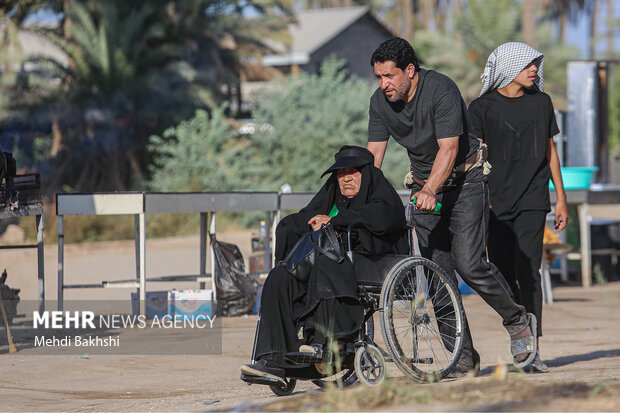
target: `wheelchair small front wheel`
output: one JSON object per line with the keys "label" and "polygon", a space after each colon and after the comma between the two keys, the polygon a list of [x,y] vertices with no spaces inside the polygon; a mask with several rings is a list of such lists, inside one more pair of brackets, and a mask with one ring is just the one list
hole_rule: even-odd
{"label": "wheelchair small front wheel", "polygon": [[286,384],[277,384],[271,385],[269,386],[273,393],[277,395],[278,396],[286,396],[291,394],[295,388],[296,384],[296,379],[292,379],[288,378],[290,379],[285,379]]}
{"label": "wheelchair small front wheel", "polygon": [[363,383],[370,386],[375,386],[380,384],[384,381],[386,373],[386,365],[385,360],[380,350],[376,346],[368,344],[357,349],[355,356],[355,371],[358,379]]}
{"label": "wheelchair small front wheel", "polygon": [[[345,363],[348,367],[343,368],[340,372],[333,371],[334,374],[321,379],[311,380],[317,386],[324,389],[329,386],[334,385],[339,388],[346,388],[354,384],[357,380],[357,376],[355,373],[355,367],[350,365],[355,363],[352,359],[353,363]],[[374,338],[374,321],[372,317],[370,317],[365,324],[362,324],[361,329],[361,336],[366,339],[372,341]],[[330,368],[335,369],[334,365],[329,366],[321,366],[322,369],[328,369]]]}

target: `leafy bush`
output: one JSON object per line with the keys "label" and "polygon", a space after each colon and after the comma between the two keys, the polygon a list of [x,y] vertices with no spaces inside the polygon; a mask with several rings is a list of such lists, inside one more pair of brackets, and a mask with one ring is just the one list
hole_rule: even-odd
{"label": "leafy bush", "polygon": [[[333,156],[343,144],[366,146],[367,138],[369,98],[377,86],[357,77],[351,76],[343,69],[345,62],[331,59],[323,63],[319,75],[302,74],[288,77],[278,83],[274,82],[265,94],[261,97],[259,107],[254,113],[255,122],[261,126],[253,138],[251,149],[255,156],[248,158],[249,173],[258,189],[276,190],[284,183],[290,184],[294,191],[316,190],[323,182],[319,176],[333,161]],[[406,151],[398,145],[392,144],[386,158],[383,169],[397,188],[402,188],[402,176],[408,169]]]}
{"label": "leafy bush", "polygon": [[154,163],[151,167],[152,177],[150,188],[157,191],[225,191],[247,189],[242,180],[243,166],[242,158],[239,154],[242,150],[238,136],[231,128],[230,123],[225,119],[223,107],[212,111],[211,116],[205,110],[197,110],[194,117],[166,130],[162,137],[154,135],[149,138],[149,148],[155,155]]}
{"label": "leafy bush", "polygon": [[[290,184],[294,191],[310,191],[318,189],[322,182],[320,175],[333,161],[333,155],[344,144],[367,145],[368,105],[374,86],[359,78],[348,76],[342,61],[328,60],[323,64],[320,75],[301,74],[274,81],[260,99],[259,106],[254,115],[258,131],[249,137],[240,136],[226,119],[222,108],[213,110],[210,116],[206,111],[197,111],[194,117],[166,130],[162,137],[151,135],[149,148],[156,154],[151,170],[153,178],[150,184],[151,189],[161,191],[212,190],[216,191],[257,190],[277,191],[284,182]],[[402,176],[408,169],[406,151],[398,145],[391,144],[383,168],[397,189],[402,187]]]}

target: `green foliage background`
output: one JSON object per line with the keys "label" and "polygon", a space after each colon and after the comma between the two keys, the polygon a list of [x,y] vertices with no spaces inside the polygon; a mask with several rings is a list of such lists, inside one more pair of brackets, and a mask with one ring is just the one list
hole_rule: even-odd
{"label": "green foliage background", "polygon": [[[333,155],[342,144],[367,145],[368,100],[377,84],[348,75],[343,61],[327,60],[318,75],[281,76],[268,84],[251,115],[257,132],[247,136],[239,133],[239,118],[249,114],[241,104],[244,82],[271,78],[275,69],[261,66],[261,57],[276,52],[274,42],[291,45],[287,26],[294,21],[297,8],[331,8],[336,2],[295,2],[288,0],[151,0],[147,2],[56,0],[11,0],[0,3],[0,129],[17,131],[9,138],[20,170],[41,171],[47,196],[57,191],[107,191],[128,190],[187,191],[278,190],[286,182],[296,191],[315,191],[323,182],[319,175],[333,162]],[[433,25],[424,15],[421,1],[354,0],[352,4],[367,5],[382,22],[412,42],[425,68],[438,70],[455,80],[468,104],[478,95],[481,87],[479,76],[489,53],[502,42],[523,40],[522,25],[524,2],[517,0],[469,0],[462,2],[424,2],[440,18]],[[536,47],[545,54],[545,91],[550,94],[557,109],[565,109],[566,61],[579,58],[579,49],[561,44],[557,32],[560,12],[570,3],[573,17],[587,11],[586,2],[547,2],[545,7],[536,6]],[[33,32],[53,43],[68,57],[69,63],[52,58],[26,57],[17,40],[19,31]],[[397,189],[403,189],[402,177],[410,164],[403,148],[391,140],[382,170]],[[131,221],[126,228],[115,224],[99,226],[85,219],[76,220],[86,239],[105,238],[106,226],[112,238],[132,233]],[[620,86],[609,94],[616,111],[610,111],[610,147],[617,156],[620,152],[617,109],[620,104]],[[171,234],[192,219],[153,218],[152,233]],[[25,23],[33,13],[43,10],[57,14],[57,25]],[[24,71],[25,63],[37,65],[38,70]],[[412,16],[409,30],[400,24]],[[620,85],[620,74],[614,80]]]}
{"label": "green foliage background", "polygon": [[[162,137],[155,135],[150,138],[150,147],[157,155],[152,169],[153,177],[150,185],[152,189],[164,191],[201,190],[255,190],[276,191],[285,183],[291,185],[294,191],[316,191],[323,182],[319,175],[333,163],[333,156],[343,144],[367,145],[368,110],[369,98],[376,86],[355,76],[350,76],[343,68],[346,62],[328,59],[322,66],[319,75],[302,74],[278,79],[270,83],[265,92],[259,99],[259,108],[253,113],[257,131],[251,136],[241,136],[232,130],[230,123],[225,119],[222,107],[213,111],[210,116],[204,111],[198,111],[193,118],[165,131]],[[389,145],[383,168],[388,178],[398,190],[402,188],[402,177],[408,170],[408,160],[404,149],[394,143]]]}

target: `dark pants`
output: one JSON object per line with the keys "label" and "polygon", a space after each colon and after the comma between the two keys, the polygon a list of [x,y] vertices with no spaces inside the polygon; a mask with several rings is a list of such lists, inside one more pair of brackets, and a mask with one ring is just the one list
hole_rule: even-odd
{"label": "dark pants", "polygon": [[510,220],[498,220],[491,210],[489,233],[489,258],[499,269],[512,289],[517,301],[526,308],[527,312],[533,313],[537,319],[537,335],[542,337],[542,304],[543,300],[540,269],[543,251],[543,240],[546,216],[546,211],[521,211],[517,216]]}
{"label": "dark pants", "polygon": [[[413,220],[420,248],[420,254],[440,265],[457,284],[454,270],[501,316],[504,326],[510,335],[514,335],[524,330],[529,325],[524,307],[516,303],[510,287],[496,266],[486,260],[487,230],[489,215],[488,190],[485,177],[481,177],[481,181],[464,184],[438,194],[436,199],[443,204],[440,216],[418,210],[414,211]],[[469,364],[472,362],[468,359],[473,353],[473,344],[467,324],[465,328],[463,354],[461,360]]]}
{"label": "dark pants", "polygon": [[265,359],[270,360],[279,364],[283,362],[283,353],[296,351],[302,342],[298,337],[298,330],[300,326],[298,320],[305,309],[306,287],[289,274],[283,266],[276,266],[271,271],[264,284],[261,299],[260,318],[255,345],[254,360]]}

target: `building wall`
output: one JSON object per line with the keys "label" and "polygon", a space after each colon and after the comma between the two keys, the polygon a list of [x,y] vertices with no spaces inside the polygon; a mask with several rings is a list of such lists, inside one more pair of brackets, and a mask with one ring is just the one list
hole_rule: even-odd
{"label": "building wall", "polygon": [[374,74],[370,65],[370,58],[373,52],[380,43],[392,37],[388,30],[381,26],[370,14],[366,14],[322,47],[312,54],[310,63],[302,66],[301,69],[309,73],[317,73],[323,60],[333,55],[339,58],[346,59],[349,72],[370,80],[375,80]]}

